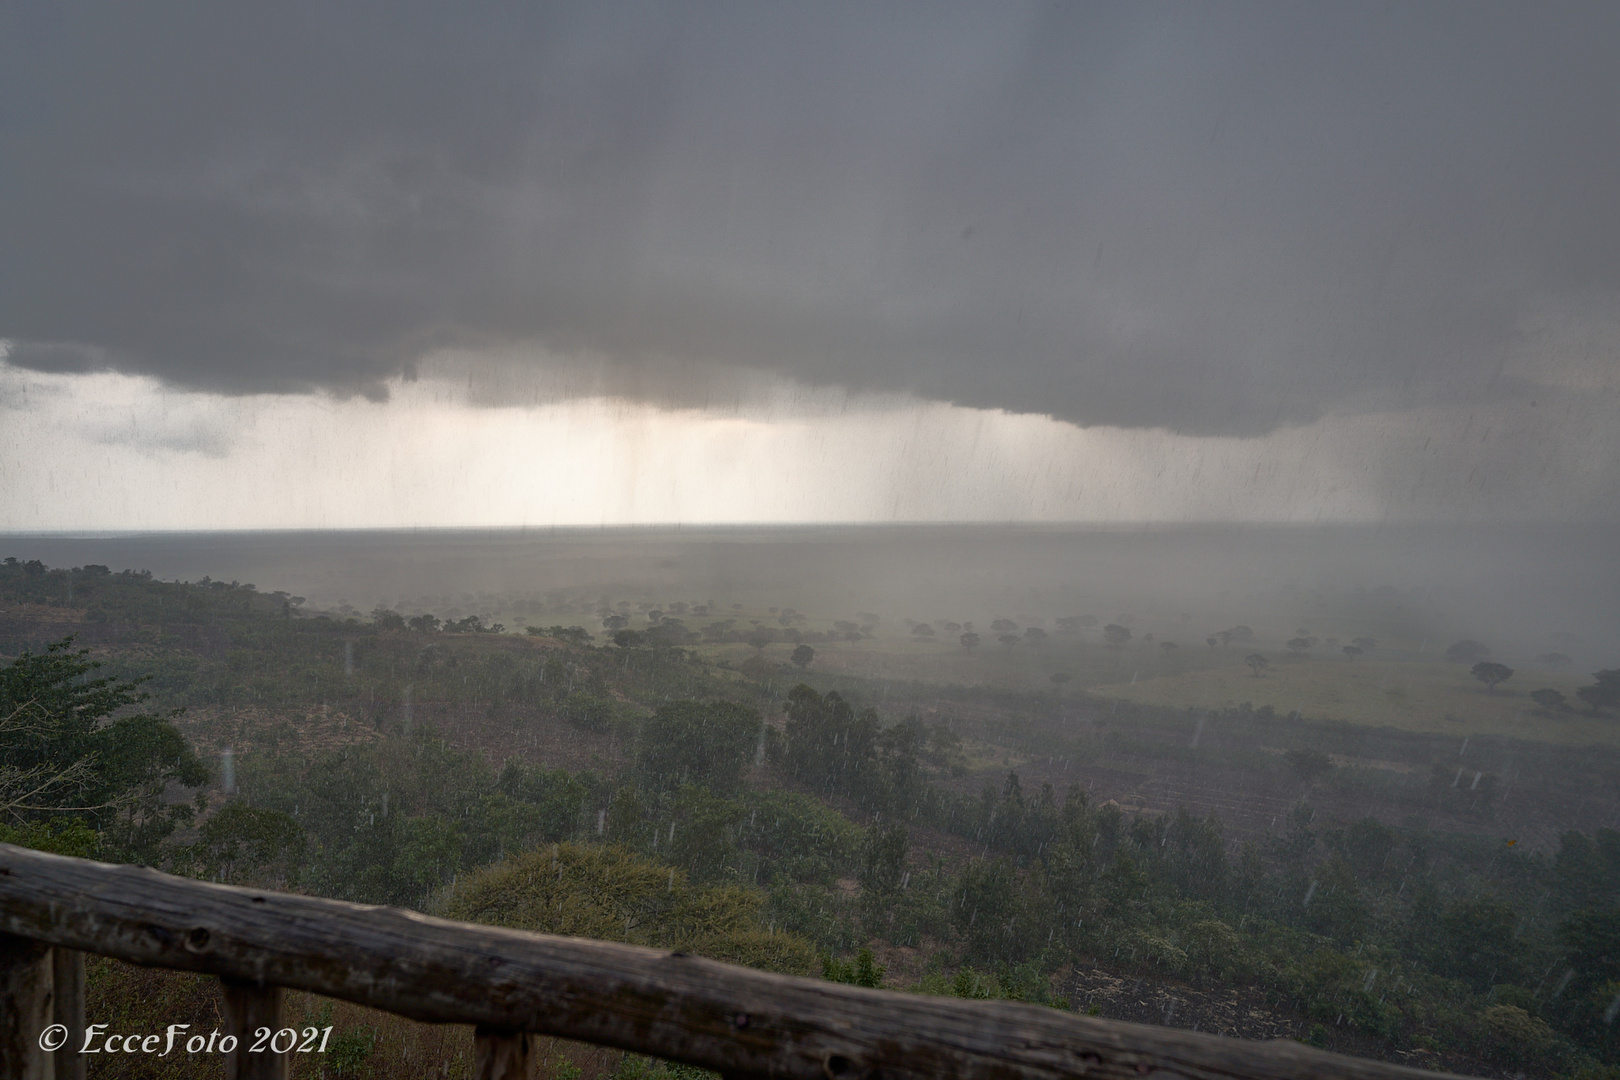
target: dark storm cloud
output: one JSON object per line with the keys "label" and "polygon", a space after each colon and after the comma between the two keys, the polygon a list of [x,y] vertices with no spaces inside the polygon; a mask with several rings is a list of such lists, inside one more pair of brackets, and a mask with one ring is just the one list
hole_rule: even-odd
{"label": "dark storm cloud", "polygon": [[690,403],[737,365],[860,390],[889,390],[1099,423],[1247,434],[1337,411],[1494,397],[1530,388],[1499,377],[1528,317],[1574,320],[1620,290],[1620,5],[1345,5],[651,5],[161,4],[12,6],[0,29],[0,336],[18,342],[10,361],[62,371],[118,367],[210,389],[368,391],[437,347],[591,356],[627,394]]}

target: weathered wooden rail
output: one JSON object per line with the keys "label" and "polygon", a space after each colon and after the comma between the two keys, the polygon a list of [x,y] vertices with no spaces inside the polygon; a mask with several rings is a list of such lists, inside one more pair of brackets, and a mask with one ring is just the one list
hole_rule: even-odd
{"label": "weathered wooden rail", "polygon": [[[1436,1080],[1438,1074],[1324,1052],[1286,1041],[1258,1042],[1078,1016],[1031,1005],[927,997],[770,974],[677,953],[446,921],[403,910],[203,883],[145,869],[50,855],[0,843],[0,1078],[82,1077],[78,1048],[83,1028],[82,953],[99,953],[139,964],[214,974],[224,980],[227,1026],[240,1038],[263,1026],[279,1030],[282,987],[304,990],[426,1021],[476,1025],[477,1076],[513,1080],[529,1075],[532,1034],[560,1036],[698,1065],[728,1076],[812,1080],[1051,1080],[1063,1077],[1225,1080]],[[244,1038],[224,1061],[227,1078],[286,1077],[287,1055],[249,1052]],[[66,1049],[48,1055],[37,1045],[41,1030],[54,1021],[71,1030]]]}

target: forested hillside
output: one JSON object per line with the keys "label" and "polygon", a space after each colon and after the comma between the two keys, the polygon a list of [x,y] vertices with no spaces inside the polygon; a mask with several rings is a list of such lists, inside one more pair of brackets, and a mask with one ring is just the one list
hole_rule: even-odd
{"label": "forested hillside", "polygon": [[[1620,830],[1589,824],[1537,845],[1503,834],[1514,768],[1604,772],[1610,759],[1506,744],[1480,750],[1517,765],[1465,770],[1421,739],[1238,711],[1200,713],[1190,742],[1186,710],[1125,707],[1072,693],[976,695],[888,697],[854,676],[822,677],[807,659],[720,667],[689,648],[680,628],[627,636],[621,627],[531,627],[521,634],[467,620],[303,613],[301,598],[233,582],[174,583],[96,566],[64,570],[7,560],[0,576],[0,756],[1,840],[148,864],[210,880],[257,884],[533,929],[669,946],[772,969],[932,993],[1002,997],[1241,1035],[1284,1034],[1348,1051],[1495,1075],[1620,1076]],[[1153,810],[1097,791],[1084,772],[1141,760],[1263,773],[1289,794],[1272,827],[1232,829],[1208,806]],[[1402,771],[1352,768],[1342,750],[1367,740],[1425,765]],[[356,1074],[396,1067],[362,1047],[351,1054]],[[103,985],[131,977],[104,965]]]}

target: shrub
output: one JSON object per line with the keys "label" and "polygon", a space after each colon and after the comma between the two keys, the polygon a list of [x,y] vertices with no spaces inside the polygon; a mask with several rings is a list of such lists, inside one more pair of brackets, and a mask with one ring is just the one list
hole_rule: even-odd
{"label": "shrub", "polygon": [[695,887],[680,870],[643,859],[623,848],[562,843],[517,855],[472,876],[453,891],[441,910],[445,917],[540,932],[682,949],[710,957],[786,972],[808,974],[815,954],[809,943],[790,934],[774,933],[758,924],[764,895],[738,886]]}

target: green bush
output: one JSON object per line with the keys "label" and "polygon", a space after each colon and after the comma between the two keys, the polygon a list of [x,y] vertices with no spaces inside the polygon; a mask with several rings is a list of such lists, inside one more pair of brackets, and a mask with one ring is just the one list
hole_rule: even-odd
{"label": "green bush", "polygon": [[881,988],[887,968],[877,963],[871,948],[861,948],[853,960],[842,960],[829,955],[822,959],[822,977],[830,981],[871,988]]}
{"label": "green bush", "polygon": [[646,860],[621,847],[563,843],[513,856],[460,882],[440,909],[445,917],[533,931],[679,949],[722,960],[791,973],[807,974],[814,968],[815,948],[796,936],[759,924],[766,897],[758,892],[736,886],[703,887],[691,885],[683,871]]}
{"label": "green bush", "polygon": [[643,724],[637,748],[637,772],[642,783],[653,789],[673,788],[692,783],[720,791],[734,791],[740,785],[742,774],[759,744],[762,721],[756,710],[725,701],[705,702],[686,700],[662,703]]}
{"label": "green bush", "polygon": [[72,822],[54,824],[46,821],[34,821],[15,826],[0,824],[0,842],[57,854],[86,858],[95,854],[100,839],[94,831],[82,823]]}

